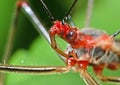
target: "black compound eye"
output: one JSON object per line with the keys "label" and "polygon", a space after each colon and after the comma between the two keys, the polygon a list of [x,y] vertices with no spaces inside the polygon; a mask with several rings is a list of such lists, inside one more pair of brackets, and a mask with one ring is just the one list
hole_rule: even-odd
{"label": "black compound eye", "polygon": [[76,34],[73,30],[70,30],[66,35],[66,39],[69,40],[75,39],[74,38]]}

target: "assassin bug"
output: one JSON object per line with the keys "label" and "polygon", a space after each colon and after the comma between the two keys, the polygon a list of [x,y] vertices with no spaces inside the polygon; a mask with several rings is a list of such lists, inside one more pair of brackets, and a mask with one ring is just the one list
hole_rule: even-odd
{"label": "assassin bug", "polygon": [[[56,51],[65,57],[67,61],[66,60],[68,67],[70,67],[71,68],[75,66],[75,67],[85,79],[87,83],[88,84],[92,85],[97,85],[98,83],[97,84],[93,78],[92,80],[92,78],[89,74],[85,72],[87,68],[88,64],[94,65],[93,66],[94,70],[97,75],[98,75],[101,80],[108,81],[114,81],[119,82],[120,80],[120,78],[118,77],[108,77],[102,76],[102,72],[104,68],[104,67],[108,67],[110,69],[114,70],[119,68],[119,64],[118,64],[120,60],[119,59],[120,53],[120,49],[117,45],[115,41],[112,39],[120,33],[120,30],[115,33],[114,34],[110,36],[107,34],[99,30],[91,29],[89,28],[82,30],[81,31],[74,27],[74,28],[69,26],[69,25],[60,21],[55,21],[53,26],[52,26],[50,31],[50,35],[52,46]],[[59,48],[58,50],[55,40],[55,35],[57,35],[59,36],[67,42],[68,42],[70,46],[68,48],[67,53],[62,52]],[[77,68],[76,66],[77,64]]]}
{"label": "assassin bug", "polygon": [[[107,41],[102,43],[97,43],[93,36],[92,36],[89,34],[85,34],[86,32],[86,30],[82,30],[84,31],[80,33],[77,28],[70,29],[73,27],[71,27],[63,21],[55,21],[53,26],[51,27],[50,34],[52,46],[57,52],[63,56],[63,58],[65,57],[67,61],[68,67],[40,67],[36,68],[26,67],[22,67],[22,68],[18,66],[19,67],[9,66],[5,66],[1,65],[1,70],[6,71],[13,71],[14,69],[14,73],[16,71],[21,72],[19,71],[23,72],[34,73],[41,72],[45,73],[46,72],[60,72],[68,71],[71,67],[75,65],[76,70],[80,71],[80,73],[87,82],[87,84],[98,84],[86,71],[86,67],[88,64],[89,63],[94,66],[94,67],[96,72],[96,66],[95,68],[96,65],[100,66],[101,62],[96,63],[97,61],[96,59],[96,62],[92,61],[94,60],[94,55],[95,57],[99,54],[96,54],[95,50],[102,52],[105,54],[107,53],[103,51],[106,51],[110,49],[111,49],[110,52],[113,52],[115,51],[118,56],[119,54],[119,49],[117,53],[116,50],[117,49],[112,49],[112,47],[108,44],[113,44],[112,39],[112,37],[116,36],[119,32],[119,31],[112,35],[113,36],[104,35],[99,37],[98,40],[103,40]],[[71,44],[71,46],[69,46],[67,52],[65,53],[56,47],[56,43],[54,41],[55,34],[57,34]],[[19,6],[27,7],[27,3],[23,1],[22,3],[19,3]],[[83,41],[80,40],[79,39],[80,38],[76,38],[76,35],[77,37],[79,33],[83,38]],[[100,59],[98,55],[97,59],[102,61],[101,58],[102,58],[101,56],[103,56],[104,55],[100,54]],[[113,79],[113,81],[116,80],[116,78],[112,78],[114,79],[108,77],[108,81],[110,78],[112,82]],[[73,39],[78,39],[78,41],[75,42],[73,42]],[[80,65],[76,67],[75,63],[79,64]],[[101,34],[105,34],[102,32],[98,33]],[[97,72],[95,73],[100,74],[102,73]],[[79,45],[79,41],[82,43],[80,44]],[[76,42],[78,43],[78,44],[75,45]],[[118,82],[119,80],[119,78],[117,78]],[[64,28],[65,29],[60,29],[60,28]],[[93,56],[93,59],[90,57]],[[47,9],[48,13],[50,13]],[[89,41],[87,44],[87,40]],[[93,54],[91,54],[92,52],[93,50]],[[78,57],[80,56],[80,60]],[[74,34],[77,33],[78,31],[78,34]],[[80,52],[79,53],[78,53],[76,51]],[[53,17],[52,20],[54,20]],[[47,39],[49,39],[48,36]],[[100,70],[99,70],[97,71],[102,71]],[[44,4],[43,1],[42,3]],[[45,5],[44,7],[46,7]],[[91,31],[90,29],[89,31]],[[113,54],[115,53],[111,53]],[[63,31],[64,30],[66,31]],[[88,30],[87,31],[88,33]],[[91,41],[93,42],[90,42]],[[81,57],[82,56],[84,57]],[[106,79],[107,81],[107,78]]]}

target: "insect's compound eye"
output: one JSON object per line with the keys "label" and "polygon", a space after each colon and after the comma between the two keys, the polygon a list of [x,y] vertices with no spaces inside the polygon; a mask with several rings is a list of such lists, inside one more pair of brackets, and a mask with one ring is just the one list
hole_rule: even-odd
{"label": "insect's compound eye", "polygon": [[68,33],[66,34],[66,38],[69,42],[70,41],[76,38],[76,32],[77,31],[72,30],[68,31]]}

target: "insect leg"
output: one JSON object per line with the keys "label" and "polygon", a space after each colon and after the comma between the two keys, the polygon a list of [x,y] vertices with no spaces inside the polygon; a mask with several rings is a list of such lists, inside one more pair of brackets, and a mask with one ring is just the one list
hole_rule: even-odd
{"label": "insect leg", "polygon": [[25,2],[26,0],[25,1],[21,3],[21,8],[24,12],[28,18],[32,23],[37,30],[39,32],[43,34],[43,35],[49,43],[51,43],[50,40],[49,34],[48,33],[45,28],[35,14],[27,2]]}
{"label": "insect leg", "polygon": [[14,37],[16,29],[17,22],[19,14],[20,8],[18,7],[16,7],[15,10],[14,18],[12,22],[12,25],[9,31],[9,34],[7,35],[9,35],[7,40],[4,52],[3,57],[3,63],[6,64],[11,53],[12,48],[14,39]]}
{"label": "insect leg", "polygon": [[19,13],[21,10],[24,11],[24,12],[28,18],[32,23],[37,30],[39,32],[43,34],[43,35],[49,43],[50,45],[51,41],[50,43],[50,38],[48,33],[45,28],[36,16],[35,14],[29,5],[27,1],[28,0],[18,0],[15,12],[15,16],[14,17],[12,26],[9,32],[8,42],[7,43],[4,55],[4,60],[3,58],[4,62],[7,61],[8,58],[10,54],[12,48],[13,38],[14,40],[15,30],[17,25],[19,14]]}
{"label": "insect leg", "polygon": [[7,65],[0,65],[0,72],[6,72],[4,73],[9,72],[7,73],[11,72],[16,73],[14,72],[20,73],[24,73],[37,74],[47,74],[60,73],[68,72],[70,69],[68,67],[60,66],[35,66],[37,67],[33,66],[35,67],[31,66],[21,66]]}
{"label": "insect leg", "polygon": [[107,82],[119,83],[120,85],[120,77],[113,77],[109,76],[97,75],[100,80],[101,78],[101,80],[106,82],[109,81]]}
{"label": "insect leg", "polygon": [[8,42],[6,47],[8,51],[4,54],[8,56],[3,60],[5,60],[5,64],[1,65],[0,66],[0,71],[3,72],[11,72],[26,73],[31,73],[36,74],[34,73],[38,74],[39,72],[39,74],[43,73],[47,74],[45,73],[60,73],[69,71],[70,70],[66,67],[61,67],[63,66],[59,67],[61,66],[55,67],[49,66],[43,67],[45,66],[41,67],[34,67],[30,66],[32,67],[26,66],[15,66],[5,65],[10,53],[10,49],[12,48],[12,44],[14,37],[15,29],[17,24],[19,13],[21,9],[24,11],[27,16],[31,21],[39,32],[42,32],[44,36],[47,40],[50,44],[51,43],[50,40],[48,32],[45,30],[45,28],[38,19],[30,7],[27,2],[27,0],[19,0],[17,4],[17,7],[15,12],[15,16],[13,21],[12,28],[10,30],[10,35],[8,39]]}
{"label": "insect leg", "polygon": [[87,71],[79,70],[80,74],[80,77],[81,75],[84,81],[85,81],[86,85],[100,85],[98,83]]}
{"label": "insect leg", "polygon": [[120,34],[120,30],[116,31],[113,35],[112,33],[111,37],[115,37]]}
{"label": "insect leg", "polygon": [[94,70],[96,74],[97,77],[101,80],[106,82],[110,82],[119,83],[120,85],[120,77],[116,77],[112,76],[114,77],[110,76],[106,76],[102,75],[102,74],[105,64],[100,64],[102,65],[98,65],[94,66]]}
{"label": "insect leg", "polygon": [[51,36],[53,35],[50,33],[51,45],[52,48],[58,53],[64,57],[67,58],[71,55],[67,54],[57,47],[56,41],[55,40],[55,36]]}
{"label": "insect leg", "polygon": [[[87,85],[99,85],[97,81],[88,73],[86,69],[87,68],[87,64],[86,66],[84,62],[84,65],[82,62],[81,64],[77,64],[80,66],[78,70],[80,75],[86,84]],[[73,49],[70,53],[72,56],[73,54],[74,59],[76,59],[77,61],[78,57]],[[68,64],[69,67],[70,63],[70,61]],[[81,62],[81,61],[80,60],[80,62]],[[72,64],[71,63],[71,65],[72,65]]]}
{"label": "insect leg", "polygon": [[[10,26],[8,37],[5,48],[3,55],[3,57],[2,61],[4,65],[8,63],[7,62],[11,54],[14,40],[15,32],[16,32],[16,28],[18,20],[19,14],[21,8],[18,6],[16,6],[14,16],[11,27]],[[4,74],[0,74],[0,76],[1,84],[0,85],[5,85],[4,84]],[[23,0],[21,0],[22,3]],[[19,2],[20,2],[21,1],[19,1]]]}
{"label": "insect leg", "polygon": [[[120,47],[119,41],[116,40],[111,47],[111,50],[119,56],[120,56],[120,50],[119,45]],[[120,34],[120,30],[117,31],[110,36],[112,38],[114,38]]]}
{"label": "insect leg", "polygon": [[[55,40],[53,38],[50,40],[50,38],[51,36],[50,37],[44,26],[42,25],[42,23],[39,21],[34,12],[34,13],[28,4],[24,2],[24,3],[23,2],[21,6],[24,11],[33,24],[36,28],[38,30],[38,32],[42,33],[44,37],[46,38],[46,40],[49,42],[49,44],[53,44]],[[66,57],[67,55],[65,55],[65,53],[59,49],[56,48],[56,49],[58,53],[63,54],[63,56],[65,55]],[[41,3],[43,4],[43,1],[41,0],[40,1],[42,1]],[[46,6],[46,5],[44,4]],[[46,7],[45,7],[46,8]],[[49,13],[49,12],[48,12]],[[51,14],[51,13],[50,13]],[[52,16],[52,15],[51,15]],[[50,17],[50,16],[49,16]],[[56,44],[55,44],[56,45]],[[60,56],[60,55],[59,56]]]}
{"label": "insect leg", "polygon": [[92,14],[93,4],[94,4],[94,0],[88,0],[88,4],[86,13],[85,26],[86,27],[90,27],[90,22]]}

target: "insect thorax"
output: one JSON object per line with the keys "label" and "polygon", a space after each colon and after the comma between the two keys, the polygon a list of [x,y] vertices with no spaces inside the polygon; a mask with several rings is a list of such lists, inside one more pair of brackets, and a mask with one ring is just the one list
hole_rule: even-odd
{"label": "insect thorax", "polygon": [[[118,56],[118,55],[111,51],[106,52],[108,51],[101,49],[103,48],[98,47],[94,47],[90,50],[89,51],[89,53],[88,50],[88,49],[82,48],[78,48],[76,49],[72,48],[70,44],[68,44],[67,49],[65,51],[66,53],[70,53],[73,49],[74,50],[78,57],[79,60],[83,55],[88,53],[89,54],[90,57],[89,62],[90,60],[90,64],[96,65],[97,64],[102,64],[106,63],[104,64],[118,63],[120,60]],[[81,30],[82,33],[90,35],[96,38],[100,36],[100,35],[107,34],[103,31],[94,29],[89,28],[91,29],[87,28],[83,28],[85,29]]]}

